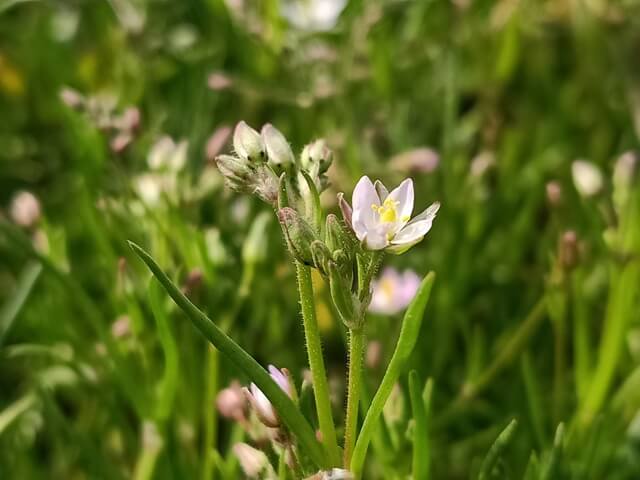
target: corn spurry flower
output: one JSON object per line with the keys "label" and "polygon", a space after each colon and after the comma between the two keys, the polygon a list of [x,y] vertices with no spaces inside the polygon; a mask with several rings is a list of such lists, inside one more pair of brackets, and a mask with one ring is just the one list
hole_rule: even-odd
{"label": "corn spurry flower", "polygon": [[[247,399],[256,413],[260,421],[266,426],[272,428],[276,428],[280,426],[280,420],[272,404],[263,392],[252,382],[248,390],[245,386],[243,391]],[[295,399],[296,395],[287,370],[277,368],[272,365],[268,365],[268,370],[272,378],[278,385],[290,398]]]}
{"label": "corn spurry flower", "polygon": [[[384,250],[396,254],[401,254],[422,240],[431,227],[440,205],[437,201],[419,215],[411,219],[414,203],[414,194],[413,183],[411,179],[406,179],[395,189],[389,193],[387,189],[380,181],[376,181],[375,186],[367,176],[363,176],[357,184],[354,190],[352,199],[353,207],[351,224],[356,236],[367,250]],[[346,206],[341,205],[343,212],[350,210]]]}
{"label": "corn spurry flower", "polygon": [[414,271],[408,270],[401,273],[391,267],[387,267],[383,271],[380,277],[372,283],[373,294],[369,308],[370,312],[386,315],[393,315],[402,311],[411,303],[417,292],[421,282],[420,278]]}

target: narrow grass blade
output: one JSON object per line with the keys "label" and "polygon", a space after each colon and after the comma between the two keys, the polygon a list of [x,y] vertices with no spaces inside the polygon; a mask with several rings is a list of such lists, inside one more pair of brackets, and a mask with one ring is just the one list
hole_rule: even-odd
{"label": "narrow grass blade", "polygon": [[350,466],[357,479],[361,475],[367,451],[371,438],[376,427],[381,413],[390,393],[414,347],[421,328],[425,309],[428,302],[435,277],[435,272],[430,272],[422,282],[417,294],[407,311],[405,315],[396,348],[380,385],[374,397],[367,413],[360,433],[356,442]]}
{"label": "narrow grass blade", "polygon": [[564,424],[560,423],[557,428],[554,440],[554,444],[552,449],[544,472],[540,480],[557,480],[559,477],[559,468],[561,461],[564,437]]}
{"label": "narrow grass blade", "polygon": [[430,477],[430,461],[431,457],[429,436],[428,429],[428,415],[427,406],[430,402],[432,387],[432,381],[430,380],[426,383],[424,398],[420,388],[418,374],[414,369],[409,376],[409,385],[411,404],[415,425],[413,433],[413,447],[412,478],[415,480],[428,480]]}
{"label": "narrow grass blade", "polygon": [[257,385],[270,400],[283,422],[297,438],[301,446],[318,467],[324,468],[328,466],[326,453],[316,438],[313,430],[292,401],[274,381],[263,367],[252,357],[229,337],[210,319],[190,301],[168,277],[147,252],[133,242],[129,242],[132,249],[148,267],[177,305],[181,308],[201,334],[225,355]]}
{"label": "narrow grass blade", "polygon": [[483,461],[478,477],[478,480],[485,480],[489,479],[493,469],[502,454],[509,444],[517,427],[517,422],[514,418],[498,436],[492,445]]}
{"label": "narrow grass blade", "polygon": [[4,340],[19,313],[22,309],[42,271],[42,265],[36,262],[32,262],[25,267],[20,276],[15,291],[9,298],[0,311],[0,346],[2,346]]}

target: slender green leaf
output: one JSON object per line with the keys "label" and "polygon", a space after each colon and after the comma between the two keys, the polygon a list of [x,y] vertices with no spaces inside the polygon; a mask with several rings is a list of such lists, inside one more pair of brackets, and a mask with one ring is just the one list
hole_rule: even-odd
{"label": "slender green leaf", "polygon": [[263,367],[259,365],[255,359],[238,345],[229,337],[210,319],[190,301],[168,277],[147,252],[133,242],[129,242],[130,246],[146,265],[175,302],[183,311],[202,335],[224,354],[256,384],[270,400],[284,423],[297,438],[301,446],[313,461],[320,467],[328,466],[326,453],[320,443],[316,440],[314,432],[292,401],[274,381]]}
{"label": "slender green leaf", "polygon": [[424,279],[415,297],[405,315],[396,348],[380,385],[374,397],[367,413],[360,433],[356,442],[350,466],[353,473],[358,479],[361,474],[369,444],[373,433],[377,425],[379,417],[395,383],[399,377],[401,372],[415,345],[421,328],[425,309],[428,302],[435,277],[435,272],[430,272]]}

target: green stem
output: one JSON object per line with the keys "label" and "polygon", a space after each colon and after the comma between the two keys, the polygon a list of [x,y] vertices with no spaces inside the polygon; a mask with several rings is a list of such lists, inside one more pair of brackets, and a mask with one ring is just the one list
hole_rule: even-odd
{"label": "green stem", "polygon": [[640,281],[640,262],[630,262],[619,271],[614,271],[612,279],[603,332],[598,355],[598,362],[586,398],[579,412],[579,418],[582,425],[589,425],[604,404],[619,363],[625,336],[630,321],[637,292],[637,286]]}
{"label": "green stem", "polygon": [[316,439],[312,428],[293,402],[275,382],[264,368],[252,357],[228,336],[210,319],[190,301],[168,277],[147,252],[133,242],[129,242],[130,246],[151,271],[175,302],[183,311],[204,337],[217,347],[220,352],[226,356],[246,375],[250,378],[272,403],[283,422],[297,438],[301,447],[307,452],[311,460],[320,468],[327,468],[330,464],[325,451]]}
{"label": "green stem", "polygon": [[217,427],[217,419],[216,410],[214,403],[218,388],[218,371],[219,357],[217,349],[212,344],[207,345],[207,360],[205,384],[205,399],[203,407],[204,409],[205,431],[204,439],[202,480],[209,480],[212,478],[214,462],[214,457],[213,453],[216,447]]}
{"label": "green stem", "polygon": [[298,284],[303,321],[309,364],[312,376],[314,394],[320,431],[322,435],[322,440],[327,449],[331,465],[335,466],[339,465],[340,454],[336,439],[335,427],[332,416],[328,384],[324,363],[321,344],[317,322],[313,295],[313,291],[310,268],[296,261]]}
{"label": "green stem", "polygon": [[414,348],[421,328],[424,312],[429,299],[432,286],[435,279],[435,273],[430,272],[423,281],[412,303],[409,307],[405,315],[396,347],[379,388],[374,397],[366,415],[353,452],[350,468],[356,479],[360,478],[369,444],[376,427],[384,406],[405,364]]}
{"label": "green stem", "polygon": [[355,442],[358,419],[358,409],[361,386],[362,370],[363,352],[365,341],[364,333],[362,329],[356,330],[350,329],[349,363],[346,420],[345,424],[344,447],[344,464],[347,469],[350,463]]}

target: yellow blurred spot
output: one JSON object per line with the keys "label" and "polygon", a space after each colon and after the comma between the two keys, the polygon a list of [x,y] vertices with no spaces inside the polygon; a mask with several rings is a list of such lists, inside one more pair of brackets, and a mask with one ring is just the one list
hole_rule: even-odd
{"label": "yellow blurred spot", "polygon": [[333,329],[333,316],[331,311],[325,302],[317,300],[316,306],[317,314],[318,327],[321,332],[327,332]]}
{"label": "yellow blurred spot", "polygon": [[18,69],[7,61],[7,59],[0,55],[0,89],[8,95],[14,97],[24,95],[25,87],[22,75]]}

